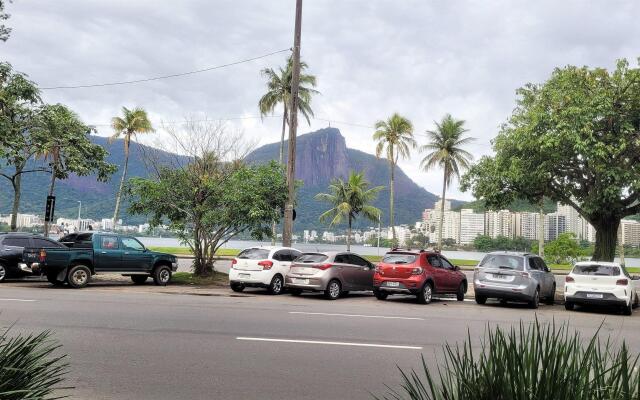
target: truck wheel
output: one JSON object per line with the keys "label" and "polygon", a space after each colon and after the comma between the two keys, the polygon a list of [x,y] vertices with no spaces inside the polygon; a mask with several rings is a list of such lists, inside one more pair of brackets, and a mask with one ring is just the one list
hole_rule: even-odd
{"label": "truck wheel", "polygon": [[464,301],[464,298],[467,290],[466,283],[464,280],[463,282],[461,282],[456,293],[457,302],[458,301]]}
{"label": "truck wheel", "polygon": [[161,265],[154,270],[153,274],[153,278],[155,285],[160,286],[166,286],[169,282],[171,278],[172,273],[170,268],[165,265]]}
{"label": "truck wheel", "polygon": [[419,304],[427,304],[431,303],[433,294],[433,287],[431,283],[427,282],[420,291],[417,295],[417,300]]}
{"label": "truck wheel", "polygon": [[130,277],[134,284],[137,285],[141,285],[145,284],[148,278],[148,276],[146,275],[133,275]]}
{"label": "truck wheel", "polygon": [[68,273],[67,278],[69,285],[73,288],[82,288],[86,286],[89,282],[91,278],[91,272],[89,268],[83,265],[78,265],[71,268]]}
{"label": "truck wheel", "polygon": [[276,274],[272,279],[270,284],[268,288],[269,293],[273,295],[278,295],[282,293],[284,286],[284,282],[282,276],[278,274]]}
{"label": "truck wheel", "polygon": [[64,283],[66,282],[58,280],[57,277],[58,273],[51,273],[46,275],[48,282],[55,286],[62,287],[60,286],[64,286]]}
{"label": "truck wheel", "polygon": [[3,264],[0,264],[0,282],[3,282],[5,280],[6,276],[6,269]]}

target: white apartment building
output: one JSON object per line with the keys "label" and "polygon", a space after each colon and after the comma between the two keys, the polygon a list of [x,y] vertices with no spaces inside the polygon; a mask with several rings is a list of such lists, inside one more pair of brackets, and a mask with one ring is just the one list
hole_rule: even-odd
{"label": "white apartment building", "polygon": [[[18,213],[16,220],[16,228],[31,228],[37,226],[42,226],[44,223],[40,216],[35,215],[31,214],[24,214]],[[10,225],[12,216],[12,214],[10,214],[0,218],[0,222]]]}
{"label": "white apartment building", "polygon": [[502,210],[498,211],[489,211],[485,212],[485,234],[493,238],[501,236],[513,239],[514,237],[514,213],[508,210]]}
{"label": "white apartment building", "polygon": [[472,209],[462,209],[460,212],[460,217],[459,240],[456,241],[462,244],[471,244],[477,236],[485,234],[485,217],[483,213],[474,213]]}
{"label": "white apartment building", "polygon": [[636,247],[640,247],[640,221],[630,220],[625,220],[623,219],[620,224],[618,231],[618,243],[622,243],[626,245],[630,245]]}
{"label": "white apartment building", "polygon": [[566,216],[555,213],[545,215],[544,227],[545,241],[550,241],[554,240],[558,238],[560,234],[567,232],[566,225]]}
{"label": "white apartment building", "polygon": [[[454,239],[458,244],[460,240],[460,212],[459,212],[449,210],[444,212],[442,239]],[[425,235],[429,237],[430,242],[437,242],[440,219],[440,209],[428,209],[423,211],[423,222],[422,229]],[[447,206],[445,201],[445,210]]]}
{"label": "white apartment building", "polygon": [[[444,205],[444,211],[450,211],[451,209],[451,201],[449,200],[445,200]],[[433,208],[434,210],[438,210],[438,212],[441,208],[442,201],[441,199],[437,201],[436,201]]]}
{"label": "white apartment building", "polygon": [[538,240],[539,236],[539,229],[541,221],[540,213],[528,212],[515,212],[514,215],[514,237],[521,237],[530,240]]}
{"label": "white apartment building", "polygon": [[334,242],[336,241],[336,237],[334,233],[329,231],[325,231],[322,235],[322,240],[325,241],[330,242]]}

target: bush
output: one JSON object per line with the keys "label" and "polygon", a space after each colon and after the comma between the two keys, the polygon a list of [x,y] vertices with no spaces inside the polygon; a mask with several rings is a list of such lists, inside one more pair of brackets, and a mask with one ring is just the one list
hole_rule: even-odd
{"label": "bush", "polygon": [[608,340],[604,341],[598,340],[598,332],[587,342],[583,342],[578,332],[570,332],[567,325],[556,327],[555,323],[543,326],[537,321],[529,326],[521,322],[518,328],[504,330],[500,328],[488,329],[478,351],[472,348],[471,337],[462,345],[451,346],[447,344],[444,349],[445,363],[439,366],[436,373],[432,373],[423,357],[421,375],[413,369],[410,373],[400,370],[403,382],[398,390],[391,389],[383,399],[444,400],[529,400],[537,399],[572,400],[603,399],[615,400],[637,399],[640,394],[640,379],[637,356],[631,357],[625,343],[615,349]]}
{"label": "bush", "polygon": [[0,336],[0,400],[13,400],[59,398],[52,396],[57,385],[62,382],[67,371],[68,365],[65,361],[66,355],[58,356],[52,355],[60,346],[50,339],[50,332],[45,332],[35,335],[9,337],[8,332],[4,331]]}

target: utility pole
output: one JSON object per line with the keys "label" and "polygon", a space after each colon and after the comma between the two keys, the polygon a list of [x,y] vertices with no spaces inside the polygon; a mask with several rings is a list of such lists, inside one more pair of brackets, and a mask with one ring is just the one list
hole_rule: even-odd
{"label": "utility pole", "polygon": [[296,6],[294,36],[293,61],[292,65],[291,104],[289,109],[290,115],[287,172],[288,196],[285,208],[284,217],[283,246],[287,247],[291,246],[293,233],[293,211],[295,200],[295,172],[296,150],[297,120],[298,103],[299,95],[300,57],[301,25],[302,13],[302,0],[296,0]]}

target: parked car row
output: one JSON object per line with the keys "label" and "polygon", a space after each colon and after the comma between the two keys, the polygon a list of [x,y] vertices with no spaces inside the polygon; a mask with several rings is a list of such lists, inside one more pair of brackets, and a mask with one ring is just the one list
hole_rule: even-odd
{"label": "parked car row", "polygon": [[[311,252],[303,253],[293,248],[277,247],[253,247],[244,250],[233,260],[229,276],[230,286],[233,291],[240,292],[247,287],[263,287],[273,294],[282,294],[285,290],[294,295],[300,295],[303,291],[322,292],[327,299],[334,301],[350,291],[371,291],[379,301],[396,294],[413,295],[421,305],[430,303],[434,295],[455,295],[458,301],[463,301],[468,287],[467,276],[440,253],[432,251],[404,249],[395,249],[385,254],[381,261],[375,265],[359,255],[351,252]],[[523,302],[534,308],[538,308],[540,301],[554,305],[556,290],[556,278],[542,258],[534,254],[513,252],[493,252],[486,255],[474,269],[473,284],[476,304],[484,305],[488,299],[496,299],[503,303],[510,301]],[[637,305],[639,300],[631,277],[623,266],[615,263],[595,262],[581,262],[576,264],[566,279],[564,294],[566,310],[571,310],[577,305],[610,305],[618,307],[628,316]]]}

